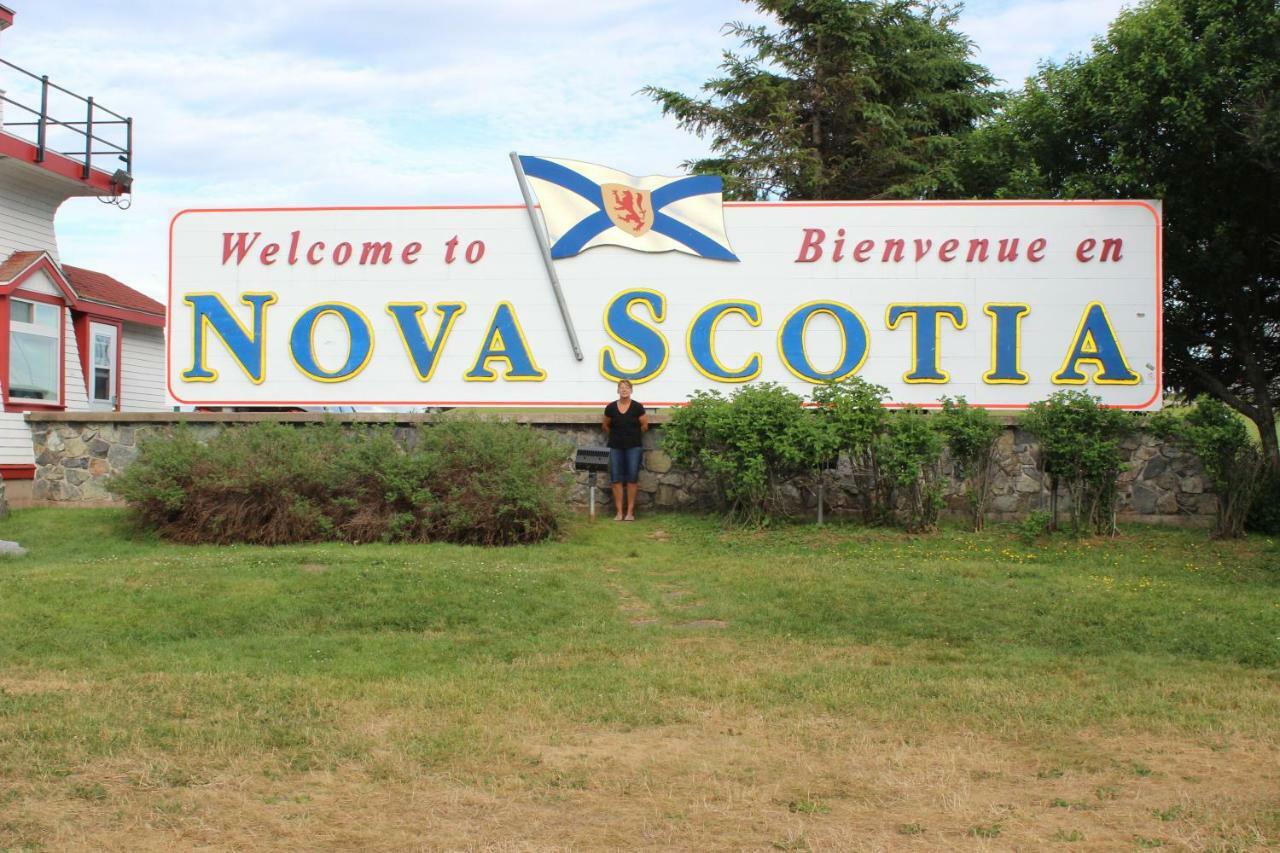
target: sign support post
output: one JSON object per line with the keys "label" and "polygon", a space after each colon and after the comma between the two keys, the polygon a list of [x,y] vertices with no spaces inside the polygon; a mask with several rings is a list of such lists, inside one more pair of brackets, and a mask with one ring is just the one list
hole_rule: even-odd
{"label": "sign support post", "polygon": [[579,361],[584,359],[577,337],[575,328],[567,306],[551,256],[547,237],[534,209],[534,204],[527,180],[517,152],[511,151],[510,157],[521,191],[530,220],[557,303],[575,359]]}

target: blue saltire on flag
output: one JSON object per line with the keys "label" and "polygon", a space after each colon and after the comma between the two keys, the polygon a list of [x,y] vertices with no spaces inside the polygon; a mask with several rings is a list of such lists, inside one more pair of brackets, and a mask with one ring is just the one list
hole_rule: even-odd
{"label": "blue saltire on flag", "polygon": [[567,258],[598,245],[614,245],[650,252],[678,251],[718,260],[739,261],[730,247],[724,224],[721,177],[700,175],[681,177],[655,176],[638,177],[595,164],[556,158],[520,155],[521,165],[539,199],[551,246],[552,258]]}

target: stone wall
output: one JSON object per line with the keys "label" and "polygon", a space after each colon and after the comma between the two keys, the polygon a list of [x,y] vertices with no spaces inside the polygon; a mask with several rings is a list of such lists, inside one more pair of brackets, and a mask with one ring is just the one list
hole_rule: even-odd
{"label": "stone wall", "polygon": [[[205,437],[225,428],[265,420],[300,424],[321,422],[326,416],[310,413],[34,413],[26,415],[32,430],[37,469],[31,493],[35,503],[58,505],[104,505],[117,501],[105,488],[106,480],[136,460],[139,444],[152,435],[168,433],[181,421]],[[1207,524],[1215,512],[1216,498],[1209,490],[1201,467],[1196,457],[1145,433],[1130,437],[1123,445],[1130,461],[1121,477],[1119,513],[1122,519],[1185,524]],[[992,518],[1015,518],[1048,506],[1048,497],[1037,461],[1038,449],[1033,437],[1010,421],[999,441],[991,504]],[[708,485],[691,473],[676,466],[660,446],[665,415],[658,413],[652,417],[653,428],[645,435],[646,451],[640,477],[638,503],[642,507],[684,508],[708,504],[712,498]],[[561,436],[565,443],[567,468],[573,447],[601,445],[603,437],[593,413],[564,413],[516,414],[503,416]],[[827,510],[833,513],[852,512],[861,504],[846,462],[824,477]],[[420,415],[355,414],[341,417],[349,423],[391,423],[405,440],[419,425],[440,416]],[[800,477],[784,488],[799,512],[816,509],[816,481]],[[575,471],[572,501],[583,506],[587,501],[589,474]],[[951,510],[964,511],[959,482],[950,481],[946,493]],[[606,477],[600,476],[598,501],[608,502]]]}

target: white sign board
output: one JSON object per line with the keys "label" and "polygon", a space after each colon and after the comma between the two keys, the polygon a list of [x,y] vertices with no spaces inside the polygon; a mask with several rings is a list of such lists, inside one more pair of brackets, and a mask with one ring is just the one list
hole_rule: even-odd
{"label": "white sign board", "polygon": [[807,395],[818,382],[855,375],[887,387],[894,403],[929,405],[946,395],[992,408],[1020,408],[1065,388],[1080,388],[1124,409],[1158,409],[1161,396],[1161,232],[1159,203],[1134,201],[728,203],[723,213],[736,262],[677,253],[647,254],[606,245],[554,263],[584,358],[575,358],[525,207],[519,206],[204,210],[182,211],[171,223],[167,374],[173,398],[194,405],[597,406],[612,398],[618,377],[633,379],[636,398],[650,406],[680,405],[697,389],[730,390],[745,381],[775,381]]}

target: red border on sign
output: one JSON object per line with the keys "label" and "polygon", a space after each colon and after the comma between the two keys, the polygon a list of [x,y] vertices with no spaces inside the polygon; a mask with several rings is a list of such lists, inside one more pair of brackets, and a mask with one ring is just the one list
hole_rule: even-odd
{"label": "red border on sign", "polygon": [[[204,208],[183,209],[172,217],[169,228],[168,299],[170,308],[166,313],[166,385],[172,398],[183,404],[203,406],[317,406],[350,405],[387,406],[513,407],[598,407],[607,401],[504,401],[500,404],[442,400],[363,400],[340,403],[329,400],[249,400],[189,401],[176,394],[172,386],[169,368],[171,361],[173,302],[173,226],[180,217],[189,213],[249,213],[282,212],[452,210],[489,210],[524,209],[524,205],[510,204],[488,205],[430,205]],[[1123,206],[1144,208],[1152,214],[1156,230],[1156,382],[1152,397],[1140,404],[1110,406],[1122,410],[1143,410],[1159,399],[1163,391],[1163,279],[1162,223],[1160,212],[1148,202],[1139,200],[964,200],[936,201],[794,201],[772,202],[726,202],[724,207],[936,207],[945,206],[968,207],[1014,207]],[[997,410],[1025,410],[1028,404],[986,404],[983,408]],[[887,408],[898,408],[909,405],[931,408],[940,407],[938,400],[927,402],[885,404]],[[687,401],[646,401],[648,407],[682,407]]]}

